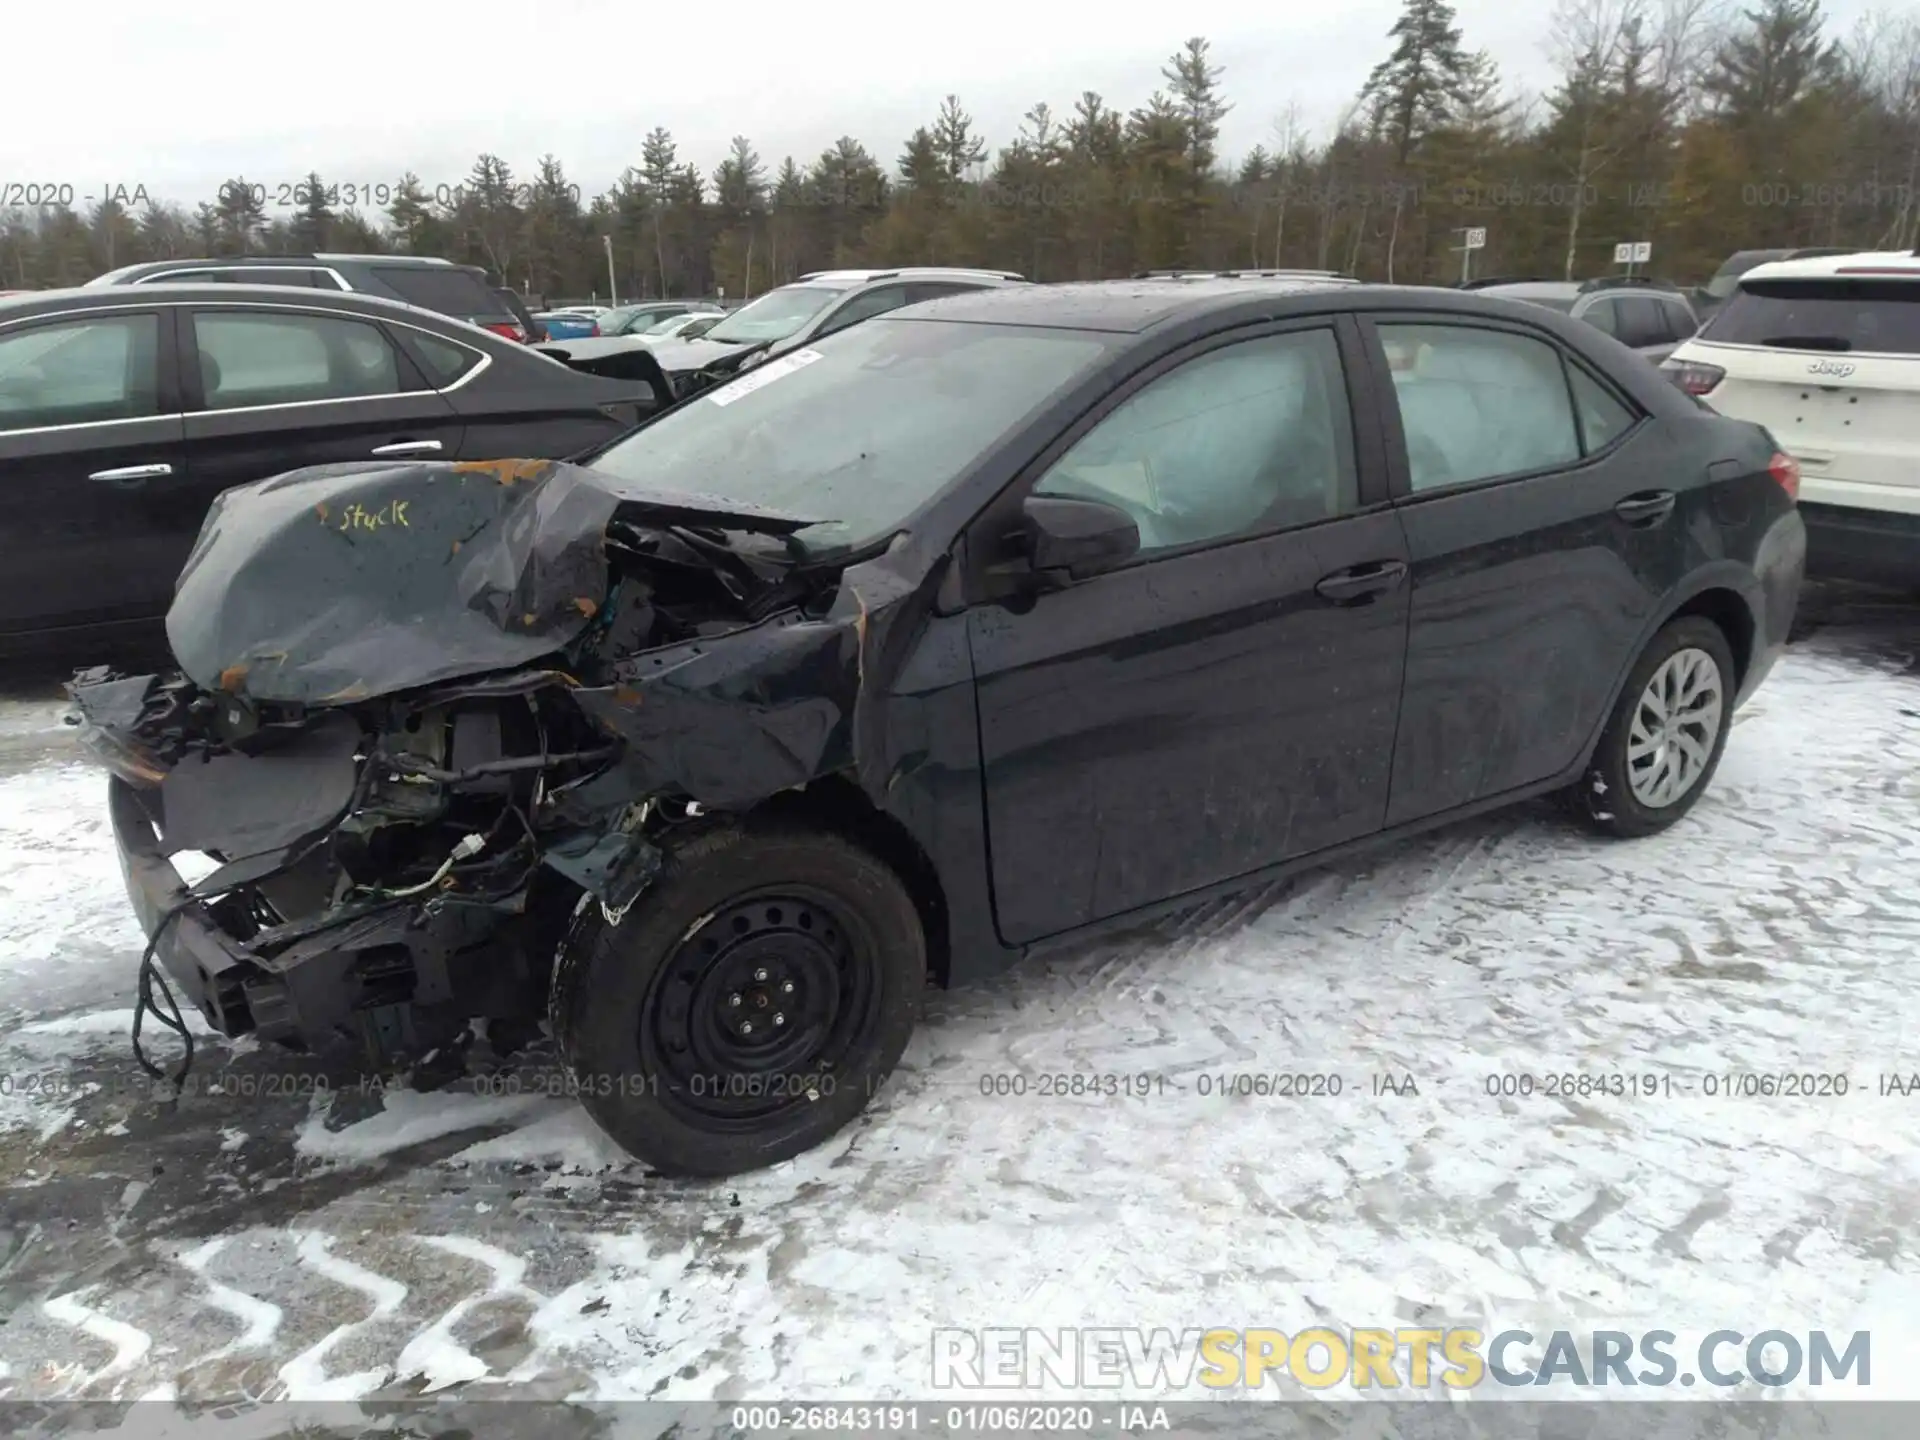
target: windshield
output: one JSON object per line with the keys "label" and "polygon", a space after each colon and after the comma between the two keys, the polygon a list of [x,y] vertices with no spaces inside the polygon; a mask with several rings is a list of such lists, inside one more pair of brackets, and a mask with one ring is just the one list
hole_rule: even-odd
{"label": "windshield", "polygon": [[659,336],[672,335],[684,329],[694,321],[694,317],[689,315],[678,315],[662,319],[642,330],[642,334]]}
{"label": "windshield", "polygon": [[796,285],[776,289],[741,307],[708,332],[707,339],[738,344],[781,340],[794,333],[842,292],[831,288]]}
{"label": "windshield", "polygon": [[710,494],[823,521],[798,532],[799,541],[815,552],[862,546],[886,535],[1100,357],[1108,342],[1089,333],[930,321],[876,319],[774,360],[665,414],[592,461],[593,468],[652,487]]}
{"label": "windshield", "polygon": [[1855,351],[1896,355],[1920,355],[1920,282],[1891,280],[1816,279],[1808,280],[1762,280],[1743,285],[1701,332],[1700,338],[1709,342],[1826,352]]}

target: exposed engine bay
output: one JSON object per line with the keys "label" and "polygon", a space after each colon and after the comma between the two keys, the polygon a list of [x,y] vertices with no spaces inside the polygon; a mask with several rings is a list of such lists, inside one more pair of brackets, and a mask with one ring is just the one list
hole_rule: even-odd
{"label": "exposed engine bay", "polygon": [[[854,736],[880,595],[906,593],[881,565],[867,565],[869,600],[844,567],[812,565],[790,536],[813,521],[699,497],[651,493],[585,468],[551,462],[320,466],[226,493],[210,515],[177,590],[167,629],[180,673],[125,677],[92,669],[69,685],[86,743],[115,776],[115,820],[134,902],[160,961],[216,1029],[315,1050],[348,1041],[383,1059],[442,1044],[475,1016],[536,1026],[557,945],[578,908],[597,903],[615,921],[657,875],[673,831],[711,810],[742,808],[829,771],[857,768]],[[218,867],[188,888],[170,864],[182,851],[203,853]]]}

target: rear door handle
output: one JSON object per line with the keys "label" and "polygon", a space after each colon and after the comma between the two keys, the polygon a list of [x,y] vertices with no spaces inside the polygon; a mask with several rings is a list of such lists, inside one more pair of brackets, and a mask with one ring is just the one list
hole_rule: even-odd
{"label": "rear door handle", "polygon": [[1323,598],[1338,604],[1355,603],[1392,589],[1403,582],[1408,572],[1407,563],[1397,560],[1371,562],[1347,568],[1322,578],[1315,586],[1316,592]]}
{"label": "rear door handle", "polygon": [[423,441],[401,441],[374,448],[370,453],[375,456],[398,456],[437,453],[442,450],[441,442],[433,440]]}
{"label": "rear door handle", "polygon": [[93,481],[117,484],[134,488],[149,479],[172,476],[173,470],[171,464],[157,463],[109,469],[91,473],[88,478]]}
{"label": "rear door handle", "polygon": [[1677,498],[1673,492],[1659,491],[1636,494],[1620,501],[1614,508],[1615,514],[1629,525],[1649,527],[1665,520],[1674,510]]}

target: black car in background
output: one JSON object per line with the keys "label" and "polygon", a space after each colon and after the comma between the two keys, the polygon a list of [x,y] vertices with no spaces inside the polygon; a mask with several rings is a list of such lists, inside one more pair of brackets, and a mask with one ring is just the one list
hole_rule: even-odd
{"label": "black car in background", "polygon": [[752,366],[792,354],[819,339],[898,308],[969,291],[1029,283],[1016,273],[945,267],[908,267],[889,270],[847,270],[810,273],[744,304],[698,338],[646,342],[635,336],[553,342],[544,348],[558,360],[588,373],[646,380],[665,404],[682,399]]}
{"label": "black car in background", "polygon": [[430,256],[323,254],[157,260],[117,269],[88,282],[89,286],[197,283],[273,284],[325,291],[349,291],[395,300],[468,322],[506,338],[528,344],[538,337],[525,307],[507,289],[493,285],[484,269]]}
{"label": "black car in background", "polygon": [[[111,806],[135,912],[184,995],[222,1032],[300,1043],[438,1044],[478,1015],[528,1034],[548,1018],[586,1107],[624,1147],[665,1171],[716,1176],[776,1163],[828,1138],[869,1104],[906,1047],[929,982],[965,985],[1034,952],[1220,896],[1363,847],[1552,791],[1602,833],[1641,837],[1673,825],[1705,792],[1743,702],[1783,650],[1805,555],[1795,467],[1761,426],[1712,414],[1598,331],[1548,310],[1447,290],[1274,280],[1142,281],[985,289],[863,322],[661,414],[582,464],[500,468],[515,480],[428,464],[294,473],[223,499],[168,618],[180,674],[89,678],[73,687],[90,746],[114,772]],[[411,536],[372,530],[367,565],[306,517],[425,503],[437,550],[460,538],[486,563],[404,569]],[[168,853],[207,850],[227,867],[189,898]],[[265,803],[313,776],[297,807]]]}
{"label": "black car in background", "polygon": [[357,294],[220,283],[86,288],[0,299],[0,469],[8,497],[0,512],[0,654],[62,646],[132,626],[143,633],[166,613],[177,577],[213,498],[230,487],[307,465],[397,457],[461,460],[568,456],[618,436],[653,407],[644,387],[577,374],[525,347],[421,309]]}

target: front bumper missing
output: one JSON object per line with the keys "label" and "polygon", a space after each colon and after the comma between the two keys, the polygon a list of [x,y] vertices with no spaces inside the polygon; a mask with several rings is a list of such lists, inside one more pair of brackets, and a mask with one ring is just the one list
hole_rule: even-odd
{"label": "front bumper missing", "polygon": [[251,1033],[266,1041],[318,1052],[346,1043],[381,1056],[442,1042],[472,1015],[493,1015],[525,1008],[524,988],[532,981],[519,907],[393,902],[374,909],[333,913],[271,931],[272,944],[237,938],[244,892],[208,901],[190,900],[187,884],[164,852],[138,791],[117,777],[110,781],[109,806],[123,877],[142,930],[151,938],[169,912],[181,907],[155,945],[155,957],[180,992],[219,1033],[232,1037]]}

